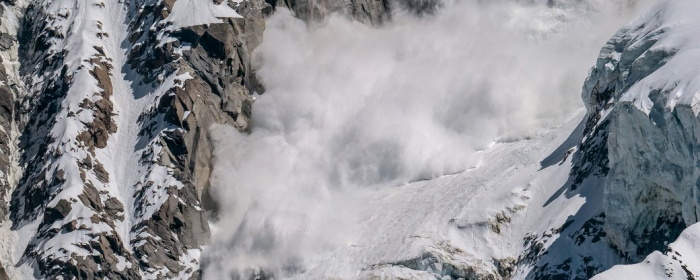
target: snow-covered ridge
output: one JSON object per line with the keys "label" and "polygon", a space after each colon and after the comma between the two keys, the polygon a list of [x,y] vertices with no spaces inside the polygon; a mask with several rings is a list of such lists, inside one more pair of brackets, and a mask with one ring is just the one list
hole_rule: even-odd
{"label": "snow-covered ridge", "polygon": [[[667,112],[671,112],[676,105],[687,105],[698,115],[698,100],[700,93],[700,71],[692,62],[700,60],[700,39],[694,35],[698,33],[697,27],[700,19],[694,15],[699,7],[694,1],[663,1],[659,5],[620,31],[604,48],[594,70],[593,76],[603,76],[614,77],[618,83],[609,85],[608,89],[616,88],[615,96],[611,96],[613,102],[630,102],[649,116],[654,106],[659,106]],[[604,84],[592,80],[587,82],[583,97],[589,110],[593,109],[599,96],[587,96],[596,93],[594,87],[598,87],[598,92],[605,91]]]}

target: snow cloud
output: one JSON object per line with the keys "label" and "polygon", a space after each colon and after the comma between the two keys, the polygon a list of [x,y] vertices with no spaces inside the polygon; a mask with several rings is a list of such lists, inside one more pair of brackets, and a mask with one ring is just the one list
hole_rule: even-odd
{"label": "snow cloud", "polygon": [[510,141],[530,136],[582,106],[580,99],[581,86],[601,47],[614,32],[648,3],[627,0],[475,1],[447,1],[436,14],[416,18],[415,14],[396,12],[391,23],[371,28],[336,14],[321,22],[307,24],[295,18],[287,11],[279,11],[268,20],[263,42],[256,51],[259,77],[268,91],[255,102],[252,128],[250,134],[240,134],[230,127],[214,126],[216,159],[211,191],[222,208],[214,225],[213,243],[204,255],[205,279],[218,279],[248,273],[260,267],[282,279],[302,272],[340,248],[352,245],[361,227],[361,209],[380,192],[410,182],[467,170],[479,165],[478,151],[487,148],[493,141]]}

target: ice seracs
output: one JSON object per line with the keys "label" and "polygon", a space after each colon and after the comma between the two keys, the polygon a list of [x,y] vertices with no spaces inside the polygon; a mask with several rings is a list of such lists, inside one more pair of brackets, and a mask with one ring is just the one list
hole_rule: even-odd
{"label": "ice seracs", "polygon": [[694,12],[700,8],[694,1],[661,1],[658,5],[620,31],[606,44],[584,87],[583,97],[588,109],[588,128],[608,139],[601,146],[607,149],[608,171],[604,181],[606,214],[605,231],[614,247],[631,260],[638,260],[655,250],[664,250],[666,244],[674,240],[684,228],[698,221],[697,167],[698,127],[698,96],[700,92],[699,73],[695,65],[700,59],[699,21]]}

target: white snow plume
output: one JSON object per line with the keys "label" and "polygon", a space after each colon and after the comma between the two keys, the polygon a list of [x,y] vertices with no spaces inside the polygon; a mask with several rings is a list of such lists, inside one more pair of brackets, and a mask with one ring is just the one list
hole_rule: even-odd
{"label": "white snow plume", "polygon": [[641,1],[564,0],[560,1],[448,1],[433,15],[416,17],[408,13],[395,13],[392,22],[379,27],[365,26],[335,14],[321,23],[306,24],[279,10],[268,22],[262,45],[257,49],[259,68],[257,73],[267,90],[255,104],[250,134],[241,134],[228,127],[216,126],[216,159],[211,190],[220,205],[220,220],[214,224],[213,244],[205,253],[205,279],[245,276],[260,267],[276,279],[289,277],[311,268],[319,261],[332,255],[335,249],[353,244],[358,229],[359,209],[377,197],[376,190],[394,187],[412,181],[433,178],[478,167],[479,152],[495,141],[511,141],[536,134],[543,121],[561,118],[580,106],[580,89],[589,68],[595,61],[599,49],[612,34],[646,4]]}

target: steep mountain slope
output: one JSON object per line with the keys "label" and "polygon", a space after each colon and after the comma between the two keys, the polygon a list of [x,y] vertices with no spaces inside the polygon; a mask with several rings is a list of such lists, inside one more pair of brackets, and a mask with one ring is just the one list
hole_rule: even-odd
{"label": "steep mountain slope", "polygon": [[18,31],[20,22],[18,17],[20,12],[15,6],[10,6],[3,2],[0,6],[0,99],[2,102],[0,116],[1,139],[0,156],[0,221],[5,220],[8,212],[9,190],[15,179],[13,169],[14,162],[13,155],[14,149],[11,144],[16,137],[17,133],[14,123],[15,114],[15,110],[14,106],[15,96],[21,87],[21,81],[17,75],[18,65],[17,49],[19,46],[16,41]]}
{"label": "steep mountain slope", "polygon": [[[13,145],[18,135],[15,123],[15,97],[22,87],[22,82],[18,75],[19,59],[17,55],[18,44],[16,40],[20,22],[19,17],[22,12],[8,1],[2,1],[0,5],[0,99],[2,103],[0,111],[0,161],[0,228],[0,239],[4,241],[0,243],[0,279],[9,279],[5,266],[11,270],[13,245],[7,241],[13,240],[7,223],[12,189],[17,180],[17,148]],[[18,1],[17,5],[21,5],[22,1]]]}
{"label": "steep mountain slope", "polygon": [[700,264],[698,257],[698,235],[699,231],[698,224],[694,224],[684,230],[678,238],[665,249],[665,253],[655,251],[646,257],[642,262],[632,265],[622,265],[616,266],[600,274],[596,275],[593,279],[597,280],[618,279],[670,279],[689,280],[696,279],[699,274],[698,268]]}
{"label": "steep mountain slope", "polygon": [[[211,246],[212,229],[229,220],[210,221],[224,208],[239,209],[210,191],[216,162],[224,173],[230,152],[260,147],[243,140],[256,126],[253,112],[254,94],[266,92],[256,72],[265,57],[254,50],[261,45],[267,17],[283,8],[312,26],[336,13],[366,25],[386,25],[399,14],[426,21],[454,3],[434,0],[130,0],[0,0],[0,279],[237,279],[241,275],[257,279],[584,279],[617,279],[628,277],[695,279],[700,271],[697,253],[698,158],[697,58],[699,23],[695,15],[700,6],[691,0],[666,0],[619,32],[605,45],[583,88],[585,107],[564,121],[545,121],[533,135],[504,134],[477,155],[478,164],[469,170],[396,186],[362,189],[329,203],[335,217],[326,221],[331,228],[344,219],[360,222],[336,230],[353,230],[349,242],[329,245],[316,239],[323,254],[308,254],[302,250],[273,265],[264,257],[281,252],[275,248],[280,238],[294,236],[293,230],[269,233],[241,224]],[[538,43],[600,9],[634,10],[630,1],[501,1],[522,8],[509,15],[508,25],[529,24],[527,38]],[[521,21],[519,12],[541,9],[543,20]],[[304,222],[316,217],[300,210],[281,218]],[[249,220],[271,221],[262,208],[250,212]],[[282,159],[273,148],[259,155]],[[306,243],[315,227],[294,241]],[[391,59],[404,60],[407,51]],[[251,252],[264,250],[263,259]],[[281,53],[289,46],[273,46]],[[250,271],[239,275],[239,266]],[[288,246],[287,251],[303,247]]]}

